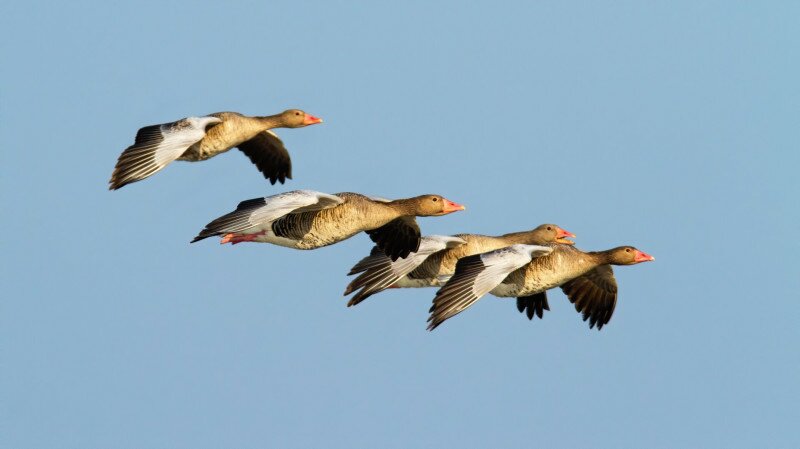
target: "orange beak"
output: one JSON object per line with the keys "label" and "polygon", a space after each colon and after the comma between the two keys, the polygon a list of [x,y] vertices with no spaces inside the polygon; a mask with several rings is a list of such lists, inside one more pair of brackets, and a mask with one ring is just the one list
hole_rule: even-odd
{"label": "orange beak", "polygon": [[655,259],[654,257],[643,252],[638,250],[636,250],[634,257],[634,261],[637,263],[650,261],[654,261]]}
{"label": "orange beak", "polygon": [[556,230],[557,234],[556,235],[556,242],[564,244],[574,245],[574,242],[565,238],[577,238],[574,234],[559,227],[557,227]]}
{"label": "orange beak", "polygon": [[306,114],[304,118],[303,124],[306,125],[311,125],[324,122],[323,121],[323,120],[310,114]]}
{"label": "orange beak", "polygon": [[443,198],[444,205],[443,209],[443,213],[446,214],[462,210],[465,210],[465,206],[451,201]]}

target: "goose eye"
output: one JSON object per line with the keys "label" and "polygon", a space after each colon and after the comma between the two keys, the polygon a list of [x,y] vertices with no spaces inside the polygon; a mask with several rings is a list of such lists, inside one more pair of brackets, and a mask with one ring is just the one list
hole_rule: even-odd
{"label": "goose eye", "polygon": [[547,229],[548,230],[552,230],[552,227],[548,226]]}
{"label": "goose eye", "polygon": [[626,252],[630,253],[629,252],[631,251],[630,248],[626,248]]}
{"label": "goose eye", "polygon": [[295,112],[295,115],[298,116],[301,114],[299,112]]}
{"label": "goose eye", "polygon": [[438,201],[438,198],[435,197],[431,200],[435,202]]}

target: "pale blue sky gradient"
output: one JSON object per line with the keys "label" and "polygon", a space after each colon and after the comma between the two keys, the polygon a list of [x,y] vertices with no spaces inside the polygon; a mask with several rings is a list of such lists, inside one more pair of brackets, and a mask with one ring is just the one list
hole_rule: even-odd
{"label": "pale blue sky gradient", "polygon": [[[2,148],[3,274],[0,313],[0,446],[9,448],[522,447],[675,448],[799,447],[800,311],[800,196],[798,136],[800,109],[800,6],[794,2],[387,2],[139,2],[135,5],[75,1],[65,3],[5,2],[0,9],[0,144]],[[600,332],[589,330],[560,291],[552,292],[546,319],[531,323],[516,311],[513,300],[485,299],[432,333],[424,331],[433,290],[388,291],[348,310],[342,297],[348,269],[372,247],[365,234],[318,251],[304,252],[257,243],[223,247],[212,241],[187,243],[208,222],[243,200],[303,187],[328,192],[355,191],[392,198],[437,192],[468,206],[466,212],[419,220],[425,234],[506,233],[552,221],[577,234],[579,247],[592,251],[629,243],[657,257],[655,262],[616,269],[621,294],[612,322]],[[143,126],[227,109],[264,116],[297,106],[325,119],[324,125],[279,132],[293,156],[294,181],[271,187],[238,150],[200,164],[177,163],[147,180],[110,193],[105,187],[117,157]]]}

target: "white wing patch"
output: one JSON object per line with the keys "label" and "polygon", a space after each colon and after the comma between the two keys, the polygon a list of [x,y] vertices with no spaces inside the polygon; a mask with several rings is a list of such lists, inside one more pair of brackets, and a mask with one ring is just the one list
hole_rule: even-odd
{"label": "white wing patch", "polygon": [[264,198],[266,204],[257,209],[253,210],[249,217],[249,222],[254,226],[270,223],[290,213],[295,213],[322,210],[336,206],[343,203],[343,199],[337,196],[315,191],[307,190],[297,190],[279,194]]}
{"label": "white wing patch", "polygon": [[214,117],[190,117],[179,123],[183,126],[160,125],[163,140],[155,148],[155,158],[156,164],[162,168],[179,157],[190,147],[204,138],[206,134],[205,127],[210,124],[222,122],[220,118]]}
{"label": "white wing patch", "polygon": [[482,254],[481,259],[486,267],[475,279],[472,290],[474,295],[479,298],[488,293],[503,281],[511,272],[524,266],[532,261],[533,257],[548,254],[552,252],[552,248],[535,245],[516,244],[509,247],[503,248]]}
{"label": "white wing patch", "polygon": [[145,127],[140,129],[137,134],[135,143],[129,147],[119,156],[115,169],[109,182],[111,189],[117,189],[127,184],[144,179],[154,174],[179,157],[190,147],[204,138],[206,134],[206,127],[211,124],[219,123],[223,120],[216,117],[207,116],[205,117],[191,117],[170,123]]}
{"label": "white wing patch", "polygon": [[217,218],[208,224],[192,241],[193,242],[216,235],[220,235],[228,233],[254,233],[269,229],[273,221],[291,213],[320,210],[337,206],[345,201],[337,196],[309,190],[297,190],[274,195],[269,197],[252,199],[241,202],[234,211]]}
{"label": "white wing patch", "polygon": [[516,244],[511,246],[480,254],[460,259],[456,266],[456,271],[448,281],[437,293],[432,306],[428,329],[432,330],[449,318],[465,310],[487,293],[493,290],[512,272],[531,262],[532,258],[551,253],[552,248],[542,246]]}

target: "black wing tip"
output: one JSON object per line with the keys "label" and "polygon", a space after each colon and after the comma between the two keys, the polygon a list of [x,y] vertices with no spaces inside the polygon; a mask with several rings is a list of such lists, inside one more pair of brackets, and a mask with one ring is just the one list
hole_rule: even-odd
{"label": "black wing tip", "polygon": [[348,308],[351,307],[358,305],[361,302],[367,298],[359,298],[353,297],[348,301],[346,305]]}
{"label": "black wing tip", "polygon": [[590,330],[597,327],[597,331],[601,331],[604,326],[610,321],[610,316],[607,318],[603,317],[606,311],[602,311],[598,313],[594,313],[584,312],[582,317],[584,322],[588,322]]}
{"label": "black wing tip", "polygon": [[259,198],[255,198],[241,201],[237,206],[236,210],[246,209],[255,206],[261,206],[266,205],[267,201],[263,196]]}
{"label": "black wing tip", "polygon": [[127,185],[141,180],[139,179],[120,179],[116,171],[109,180],[108,183],[108,189],[112,191],[117,190]]}
{"label": "black wing tip", "polygon": [[125,186],[134,182],[136,181],[125,181],[123,182],[113,183],[109,183],[108,190],[113,191],[118,190]]}
{"label": "black wing tip", "polygon": [[479,262],[483,265],[481,258],[481,254],[475,254],[473,255],[467,256],[460,258],[456,263],[455,269],[457,273],[460,267],[464,267]]}
{"label": "black wing tip", "polygon": [[347,307],[351,307],[359,304],[377,292],[366,292],[366,287],[355,294],[347,303]]}
{"label": "black wing tip", "polygon": [[432,331],[438,327],[443,321],[437,321],[433,315],[427,319],[428,323],[426,330],[428,331]]}
{"label": "black wing tip", "polygon": [[271,185],[274,185],[279,182],[281,184],[285,184],[286,178],[284,175],[278,174],[273,174],[267,175],[269,174],[263,174],[264,178],[269,181]]}
{"label": "black wing tip", "polygon": [[190,241],[190,244],[193,243],[200,241],[213,236],[217,235],[216,233],[212,233],[206,232],[206,230],[202,231]]}
{"label": "black wing tip", "polygon": [[436,316],[435,314],[431,314],[431,316],[427,319],[428,324],[426,329],[429,331],[433,331],[434,330],[446,321],[446,320],[451,317],[446,317],[442,318],[441,316]]}

